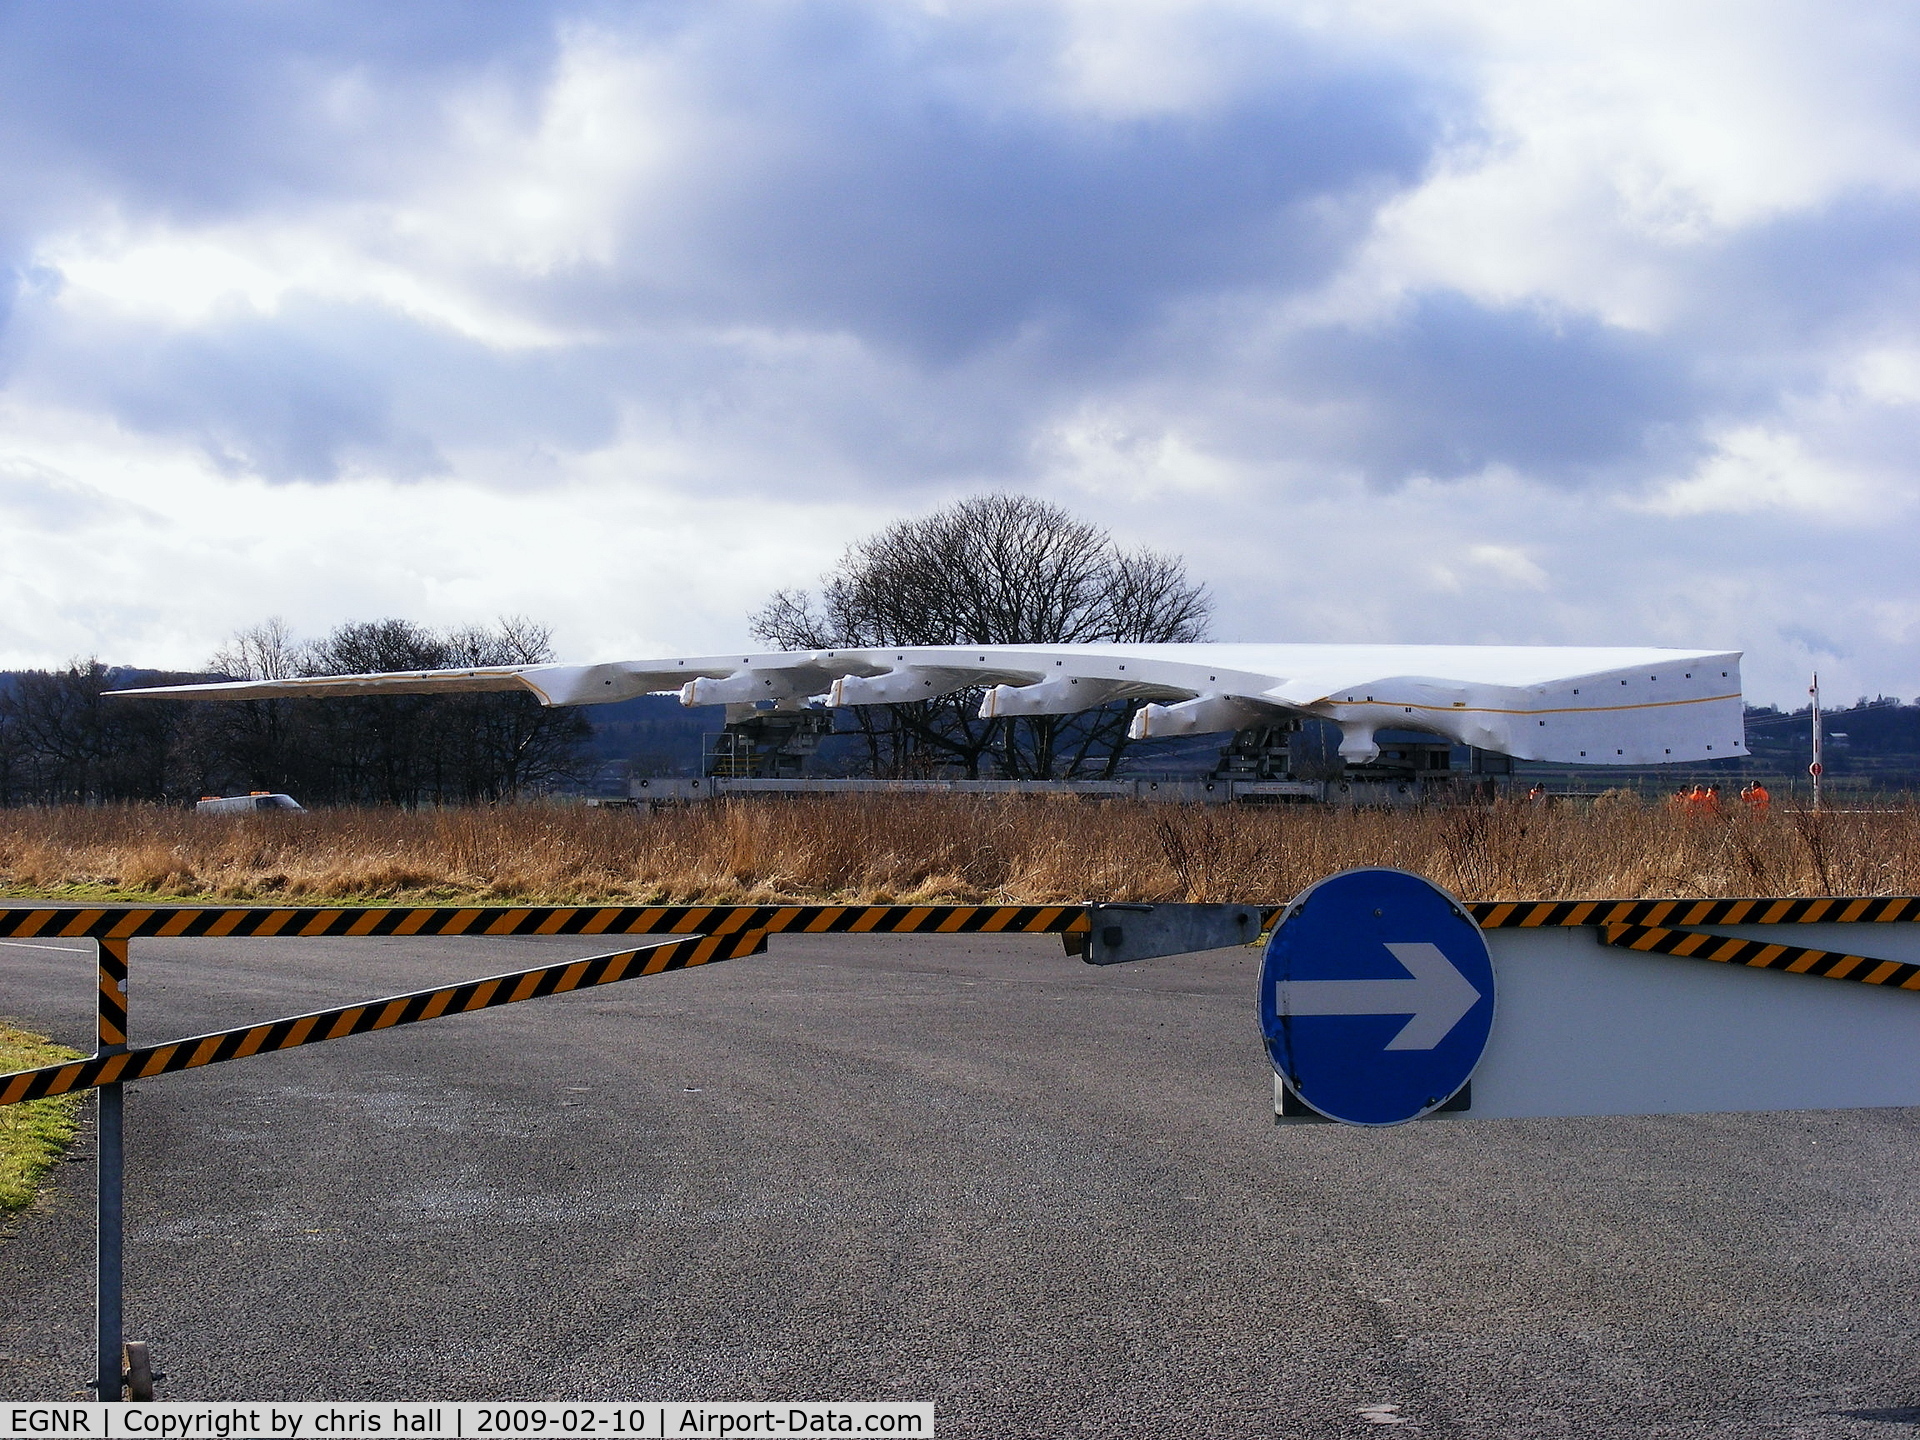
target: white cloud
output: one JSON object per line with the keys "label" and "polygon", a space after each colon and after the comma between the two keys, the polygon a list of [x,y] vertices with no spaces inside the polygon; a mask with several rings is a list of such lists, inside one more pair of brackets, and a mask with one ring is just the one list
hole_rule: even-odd
{"label": "white cloud", "polygon": [[1549,578],[1544,570],[1519,547],[1507,545],[1478,544],[1467,547],[1466,558],[1471,564],[1513,587],[1532,590],[1545,590],[1549,588]]}
{"label": "white cloud", "polygon": [[1869,477],[1850,472],[1809,452],[1797,436],[1755,427],[1741,427],[1716,437],[1716,449],[1690,475],[1667,486],[1639,504],[1655,514],[1682,517],[1778,511],[1802,518],[1841,523],[1890,519],[1881,489]]}
{"label": "white cloud", "polygon": [[1862,400],[1870,404],[1906,407],[1920,403],[1920,343],[1903,343],[1881,347],[1865,348],[1851,357],[1853,384]]}
{"label": "white cloud", "polygon": [[479,84],[448,97],[452,138],[439,171],[405,198],[391,214],[391,243],[438,272],[501,271],[535,279],[573,267],[608,267],[641,235],[655,228],[647,211],[701,147],[725,141],[713,128],[724,119],[704,112],[676,79],[673,50],[632,45],[603,28],[563,26],[555,67],[536,97],[494,83]]}
{"label": "white cloud", "polygon": [[1907,96],[1917,37],[1895,7],[1733,3],[1729,0],[1576,0],[1551,6],[1436,0],[1365,7],[1360,13],[1383,33],[1445,45],[1475,82],[1476,118],[1440,155],[1428,183],[1391,203],[1348,285],[1351,305],[1429,286],[1445,286],[1499,305],[1539,300],[1637,329],[1657,328],[1693,303],[1697,276],[1683,260],[1745,228],[1818,209],[1854,191],[1913,194],[1920,186],[1920,130]]}
{"label": "white cloud", "polygon": [[1098,506],[1118,501],[1166,503],[1184,495],[1197,503],[1218,503],[1231,497],[1243,482],[1242,467],[1207,451],[1176,431],[1147,428],[1123,407],[1089,410],[1063,419],[1036,440],[1036,458],[1050,486],[1075,496],[1080,504]]}
{"label": "white cloud", "polygon": [[[366,477],[323,485],[274,485],[213,474],[191,449],[100,431],[88,418],[0,405],[0,476],[33,476],[36,490],[0,483],[0,522],[9,533],[9,562],[0,578],[0,666],[56,665],[77,654],[158,667],[197,667],[227,634],[270,614],[284,615],[302,634],[321,634],[343,620],[396,615],[444,626],[522,612],[552,623],[567,654],[595,658],[732,649],[746,638],[746,614],[777,586],[807,584],[866,518],[858,509],[766,497],[747,507],[682,486],[634,483],[658,461],[644,446],[616,445],[556,474],[539,490],[484,489],[459,478],[400,485]],[[47,491],[71,494],[76,503],[47,514]]]}
{"label": "white cloud", "polygon": [[58,280],[54,302],[79,325],[135,321],[183,331],[240,317],[275,317],[291,302],[369,304],[437,326],[477,343],[504,350],[551,347],[594,339],[581,329],[565,330],[495,303],[484,293],[455,283],[429,265],[393,263],[361,244],[351,217],[322,216],[300,224],[219,224],[183,230],[167,227],[97,227],[49,238],[35,253],[31,263]]}

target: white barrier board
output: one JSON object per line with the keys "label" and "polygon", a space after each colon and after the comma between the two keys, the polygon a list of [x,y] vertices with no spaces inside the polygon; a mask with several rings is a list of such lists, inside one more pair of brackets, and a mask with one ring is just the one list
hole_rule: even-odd
{"label": "white barrier board", "polygon": [[[1472,1078],[1471,1109],[1460,1118],[1682,1113],[1920,1105],[1920,992],[1622,949],[1601,944],[1593,928],[1488,931],[1497,977],[1497,1015],[1484,1057]],[[1712,933],[1920,962],[1920,925],[1894,923],[1714,927]]]}
{"label": "white barrier board", "polygon": [[[1920,992],[1607,946],[1591,927],[1488,930],[1497,986],[1497,1012],[1483,1057],[1471,1077],[1470,1108],[1429,1118],[1462,1120],[1532,1117],[1667,1114],[1920,1105]],[[1710,933],[1920,964],[1920,925],[1909,923],[1711,926]]]}

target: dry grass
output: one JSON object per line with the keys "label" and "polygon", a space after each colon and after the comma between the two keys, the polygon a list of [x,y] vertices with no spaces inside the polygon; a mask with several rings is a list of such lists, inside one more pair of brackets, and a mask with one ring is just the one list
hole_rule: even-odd
{"label": "dry grass", "polygon": [[1512,804],[1406,813],[1329,811],[1313,808],[1122,805],[1050,798],[985,799],[902,796],[715,803],[654,813],[549,805],[412,812],[369,809],[219,817],[148,806],[0,810],[0,886],[15,895],[121,898],[186,897],[275,902],[342,900],[685,903],[824,899],[848,901],[1282,900],[1320,877],[1353,865],[1392,865],[1425,874],[1467,899],[1920,893],[1920,806],[1819,816],[1778,810],[1771,819],[1689,820],[1623,796],[1585,807]]}

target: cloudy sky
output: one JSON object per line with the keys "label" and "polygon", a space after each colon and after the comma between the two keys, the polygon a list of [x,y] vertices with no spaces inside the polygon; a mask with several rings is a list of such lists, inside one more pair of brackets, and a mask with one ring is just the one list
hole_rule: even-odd
{"label": "cloudy sky", "polygon": [[568,659],[733,649],[769,590],[814,581],[850,538],[987,487],[1041,494],[1187,560],[1216,592],[1218,638],[1663,644],[1744,648],[1751,698],[1796,701],[1816,664],[1835,694],[1920,694],[1920,86],[1920,13],[1903,4],[1395,0],[553,3],[27,3],[0,3],[0,668],[68,660],[194,667],[232,631],[278,613],[304,634],[384,614],[449,625],[520,612],[550,622]]}

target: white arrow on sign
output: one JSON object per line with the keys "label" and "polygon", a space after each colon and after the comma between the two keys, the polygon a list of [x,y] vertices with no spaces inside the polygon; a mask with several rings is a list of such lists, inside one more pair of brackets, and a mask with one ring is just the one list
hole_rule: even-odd
{"label": "white arrow on sign", "polygon": [[1479,1000],[1482,995],[1437,946],[1429,942],[1388,943],[1385,947],[1406,969],[1411,978],[1385,979],[1282,981],[1276,984],[1276,1010],[1282,1015],[1314,1016],[1410,1014],[1411,1019],[1386,1046],[1387,1050],[1430,1050],[1437,1046]]}

